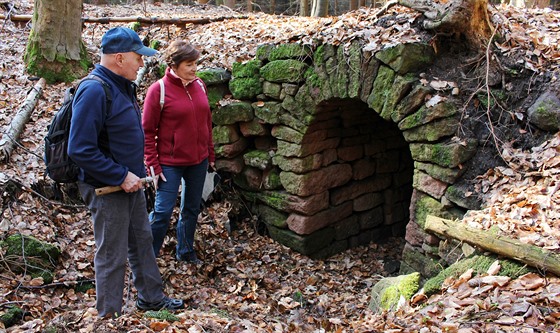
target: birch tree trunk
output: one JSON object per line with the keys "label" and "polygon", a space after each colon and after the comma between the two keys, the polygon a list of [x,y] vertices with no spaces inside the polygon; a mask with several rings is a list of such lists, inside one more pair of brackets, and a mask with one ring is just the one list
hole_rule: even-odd
{"label": "birch tree trunk", "polygon": [[313,3],[311,12],[311,16],[314,17],[324,17],[328,16],[328,0],[313,0]]}
{"label": "birch tree trunk", "polygon": [[48,83],[63,82],[70,82],[82,77],[87,73],[90,61],[81,37],[82,28],[81,17],[83,5],[82,0],[34,0],[34,12],[32,20],[32,29],[30,33],[24,59],[27,70],[30,74],[45,78]]}
{"label": "birch tree trunk", "polygon": [[0,142],[0,161],[7,163],[19,139],[31,117],[31,115],[35,107],[38,100],[42,94],[45,87],[45,80],[41,78],[29,93],[26,99],[4,133]]}

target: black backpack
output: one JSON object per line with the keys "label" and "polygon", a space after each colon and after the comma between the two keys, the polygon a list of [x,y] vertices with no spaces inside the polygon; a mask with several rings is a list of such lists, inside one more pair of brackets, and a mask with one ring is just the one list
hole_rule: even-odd
{"label": "black backpack", "polygon": [[[53,180],[58,183],[70,183],[78,181],[79,168],[70,158],[67,153],[69,136],[72,113],[72,104],[77,88],[71,87],[66,90],[62,105],[47,128],[48,132],[45,138],[44,157],[44,161],[46,165],[46,174]],[[105,92],[108,111],[111,105],[112,99],[109,86],[100,78],[94,74],[90,74],[79,82],[78,86],[85,80],[94,80],[101,83]]]}

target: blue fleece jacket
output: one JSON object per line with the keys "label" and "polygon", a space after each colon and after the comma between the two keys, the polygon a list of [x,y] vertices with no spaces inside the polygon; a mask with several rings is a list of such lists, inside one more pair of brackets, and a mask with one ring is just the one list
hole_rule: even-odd
{"label": "blue fleece jacket", "polygon": [[92,80],[87,80],[80,84],[74,98],[68,152],[73,161],[82,169],[79,179],[95,186],[114,185],[121,185],[129,171],[142,178],[146,176],[144,164],[144,134],[141,121],[141,112],[136,99],[135,86],[131,81],[99,65],[91,72],[103,79],[110,87],[112,102],[110,110],[106,110],[107,106],[104,88],[99,82]]}

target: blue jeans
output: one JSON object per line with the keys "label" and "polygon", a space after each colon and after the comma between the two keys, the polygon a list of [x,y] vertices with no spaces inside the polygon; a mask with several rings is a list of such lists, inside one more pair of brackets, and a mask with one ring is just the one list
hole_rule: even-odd
{"label": "blue jeans", "polygon": [[176,203],[177,195],[180,183],[182,184],[180,210],[180,214],[176,230],[177,238],[176,256],[182,257],[194,251],[194,238],[199,212],[200,214],[201,199],[205,178],[208,167],[208,160],[206,159],[198,165],[186,166],[161,166],[163,174],[167,180],[166,182],[159,180],[155,200],[154,209],[149,215],[153,239],[153,250],[157,257],[162,245],[169,226],[171,217]]}

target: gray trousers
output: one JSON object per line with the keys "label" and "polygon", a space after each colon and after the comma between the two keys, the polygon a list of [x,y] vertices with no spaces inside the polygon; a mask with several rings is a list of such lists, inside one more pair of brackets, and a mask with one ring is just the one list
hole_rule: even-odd
{"label": "gray trousers", "polygon": [[147,213],[145,197],[143,191],[128,193],[122,191],[100,196],[95,195],[95,187],[79,181],[79,188],[83,199],[91,211],[96,249],[94,262],[96,289],[96,306],[99,316],[104,317],[108,315],[118,316],[122,313],[124,284],[127,258],[133,275],[133,283],[138,292],[138,298],[148,302],[159,302],[164,296],[162,289],[163,284],[152,247],[152,235]]}

